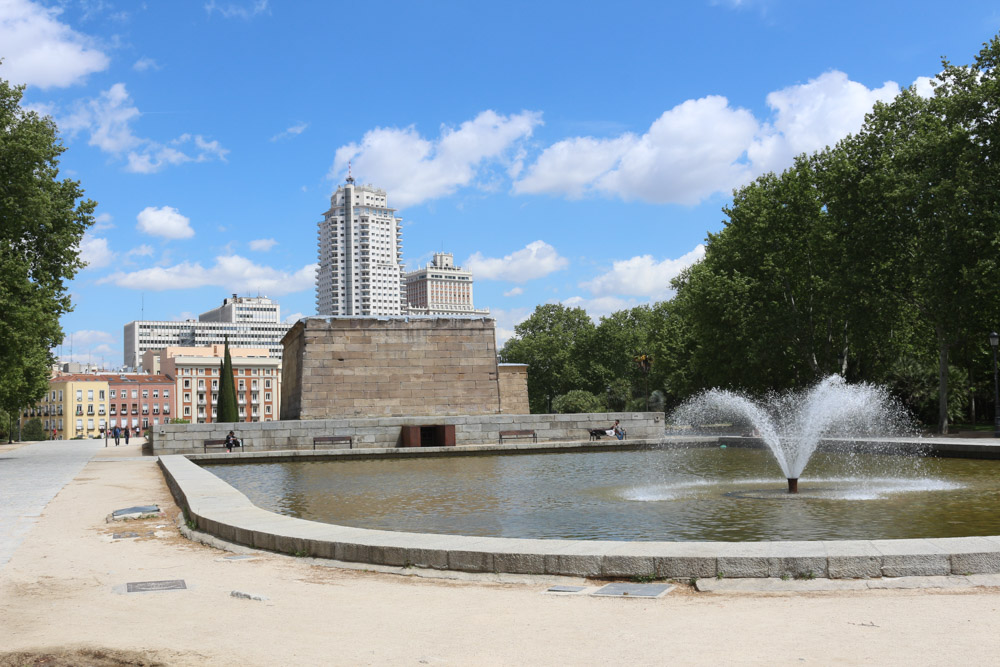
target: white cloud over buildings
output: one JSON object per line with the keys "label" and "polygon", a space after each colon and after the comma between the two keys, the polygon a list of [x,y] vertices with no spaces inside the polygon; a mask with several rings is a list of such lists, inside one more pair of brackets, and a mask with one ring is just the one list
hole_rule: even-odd
{"label": "white cloud over buildings", "polygon": [[0,5],[0,44],[4,61],[0,72],[4,78],[14,83],[22,83],[41,88],[65,87],[81,83],[89,75],[106,69],[111,61],[98,47],[93,39],[75,31],[59,19],[62,10],[26,0],[1,0]]}
{"label": "white cloud over buildings", "polygon": [[309,264],[292,273],[256,263],[239,255],[216,256],[214,265],[205,268],[200,262],[185,261],[171,266],[150,267],[130,272],[115,272],[99,280],[98,284],[110,284],[131,289],[158,291],[199,288],[208,286],[223,288],[226,292],[257,291],[273,296],[314,289],[317,264]]}
{"label": "white cloud over buildings", "polygon": [[347,174],[348,162],[352,163],[354,175],[361,181],[374,183],[390,192],[390,204],[401,208],[455,193],[458,188],[472,184],[486,163],[497,163],[508,166],[517,160],[517,148],[541,122],[541,113],[527,111],[506,117],[488,109],[456,128],[443,126],[440,135],[433,139],[423,138],[413,126],[402,128],[376,128],[367,132],[360,142],[348,144],[337,149],[333,166],[328,175],[331,180],[340,180]]}
{"label": "white cloud over buildings", "polygon": [[85,269],[93,269],[102,268],[109,265],[113,259],[113,253],[110,249],[107,238],[97,237],[93,236],[89,231],[84,234],[80,244],[80,258],[86,265]]}
{"label": "white cloud over buildings", "polygon": [[567,259],[559,255],[555,248],[541,240],[530,243],[524,248],[501,258],[486,257],[480,252],[476,252],[466,260],[465,265],[477,279],[494,280],[503,280],[520,283],[546,276],[556,271],[566,268],[569,264]]}

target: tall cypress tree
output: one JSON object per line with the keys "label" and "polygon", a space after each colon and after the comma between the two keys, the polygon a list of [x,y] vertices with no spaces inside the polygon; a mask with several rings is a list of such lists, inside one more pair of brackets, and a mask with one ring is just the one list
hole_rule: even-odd
{"label": "tall cypress tree", "polygon": [[228,343],[228,335],[225,339],[224,359],[221,363],[217,412],[217,422],[239,422],[236,392],[231,359]]}

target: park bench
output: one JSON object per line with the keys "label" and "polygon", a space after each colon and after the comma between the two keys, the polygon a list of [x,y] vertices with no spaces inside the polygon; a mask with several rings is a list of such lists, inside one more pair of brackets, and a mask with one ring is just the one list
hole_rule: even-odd
{"label": "park bench", "polygon": [[503,445],[504,438],[508,438],[531,437],[537,444],[537,436],[535,430],[507,430],[499,432],[499,443]]}
{"label": "park bench", "polygon": [[315,450],[318,445],[325,445],[329,444],[334,445],[341,443],[348,443],[348,448],[353,448],[353,436],[326,436],[322,437],[313,437],[313,449]]}
{"label": "park bench", "polygon": [[[588,429],[591,441],[599,440],[603,437],[615,438],[614,434],[609,434],[610,429],[602,428],[595,428],[593,429]],[[627,432],[622,428],[623,436],[622,440],[627,439]]]}
{"label": "park bench", "polygon": [[[207,453],[209,447],[218,447],[224,449],[226,443],[225,439],[220,439],[218,440],[203,440],[203,451]],[[243,441],[240,439],[236,439],[234,447],[238,446],[242,450],[244,450]]]}

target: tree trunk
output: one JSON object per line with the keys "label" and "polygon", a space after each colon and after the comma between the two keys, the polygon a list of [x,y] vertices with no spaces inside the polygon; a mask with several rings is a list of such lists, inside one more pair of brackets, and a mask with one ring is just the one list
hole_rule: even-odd
{"label": "tree trunk", "polygon": [[939,419],[938,432],[941,434],[947,434],[948,428],[948,348],[944,335],[939,329],[938,333],[939,355]]}
{"label": "tree trunk", "polygon": [[969,370],[970,401],[969,408],[969,420],[973,427],[974,427],[976,420],[976,401],[975,392],[974,369],[974,365],[970,363]]}

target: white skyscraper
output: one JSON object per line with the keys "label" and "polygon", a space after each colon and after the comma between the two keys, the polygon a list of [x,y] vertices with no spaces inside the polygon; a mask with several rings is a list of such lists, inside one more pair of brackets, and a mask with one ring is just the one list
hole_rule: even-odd
{"label": "white skyscraper", "polygon": [[331,197],[331,206],[318,226],[319,269],[316,282],[317,292],[316,297],[317,313],[321,316],[349,316],[358,317],[402,314],[403,306],[401,220],[388,205],[386,191],[370,185],[357,185],[349,174],[345,184],[340,186]]}

